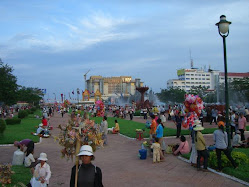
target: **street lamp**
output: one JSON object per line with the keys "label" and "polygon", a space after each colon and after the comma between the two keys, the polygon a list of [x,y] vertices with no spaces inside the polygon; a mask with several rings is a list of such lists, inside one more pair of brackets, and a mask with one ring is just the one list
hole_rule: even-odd
{"label": "street lamp", "polygon": [[220,21],[214,25],[218,26],[218,31],[220,35],[223,39],[223,45],[224,57],[224,61],[225,79],[225,104],[226,114],[225,118],[226,124],[226,131],[228,135],[228,147],[231,147],[230,131],[229,112],[229,99],[228,90],[227,73],[227,65],[226,48],[226,38],[229,34],[229,25],[232,23],[228,21],[227,22],[225,14],[220,16]]}

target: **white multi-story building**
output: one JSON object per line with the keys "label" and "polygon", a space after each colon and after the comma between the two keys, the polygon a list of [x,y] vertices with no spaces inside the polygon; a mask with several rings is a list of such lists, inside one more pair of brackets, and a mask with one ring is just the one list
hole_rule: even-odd
{"label": "white multi-story building", "polygon": [[[210,90],[215,90],[219,84],[224,82],[224,73],[216,70],[212,70],[210,69],[207,71],[203,71],[205,70],[194,68],[190,68],[192,69],[181,69],[177,71],[178,79],[171,79],[167,81],[167,88],[179,88],[188,91],[193,87],[197,87],[199,86],[208,88]],[[249,77],[249,72],[247,73],[228,73],[228,81],[232,81],[236,79],[244,78],[245,77]]]}

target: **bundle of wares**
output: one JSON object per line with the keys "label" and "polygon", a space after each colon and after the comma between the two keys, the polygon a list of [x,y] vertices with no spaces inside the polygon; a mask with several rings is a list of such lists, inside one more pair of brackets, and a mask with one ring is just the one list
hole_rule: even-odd
{"label": "bundle of wares", "polygon": [[[58,137],[53,137],[56,138],[54,139],[59,141],[59,144],[64,147],[61,151],[62,155],[62,157],[67,157],[67,159],[71,158],[73,160],[74,155],[77,158],[75,159],[76,171],[77,171],[79,166],[79,157],[76,155],[79,153],[81,145],[90,145],[93,149],[94,152],[96,150],[96,146],[103,146],[104,141],[102,139],[102,134],[100,131],[99,125],[97,124],[92,120],[86,119],[81,121],[76,118],[73,119],[69,120],[68,124],[64,127],[63,128],[60,124],[59,127],[61,131]],[[76,172],[75,179],[75,183],[77,187],[78,173],[78,172]]]}
{"label": "bundle of wares", "polygon": [[86,119],[82,121],[76,118],[69,120],[68,125],[67,123],[66,127],[62,127],[60,124],[59,127],[61,131],[58,137],[54,137],[56,141],[57,140],[58,140],[60,145],[64,147],[61,151],[63,159],[66,156],[69,160],[69,158],[73,159],[74,155],[75,155],[79,152],[79,148],[77,149],[77,145],[78,143],[80,148],[81,145],[91,145],[94,151],[96,150],[96,146],[103,146],[102,134],[100,131],[99,125],[95,124],[94,120],[92,120]]}
{"label": "bundle of wares", "polygon": [[15,172],[11,171],[11,164],[0,164],[0,182],[2,185],[3,187],[5,183],[6,184],[11,184],[11,175]]}
{"label": "bundle of wares", "polygon": [[202,99],[197,95],[187,94],[186,93],[185,98],[184,105],[186,114],[185,115],[183,122],[183,127],[186,128],[192,129],[192,125],[194,124],[194,120],[198,119],[201,113],[201,112],[204,108]]}

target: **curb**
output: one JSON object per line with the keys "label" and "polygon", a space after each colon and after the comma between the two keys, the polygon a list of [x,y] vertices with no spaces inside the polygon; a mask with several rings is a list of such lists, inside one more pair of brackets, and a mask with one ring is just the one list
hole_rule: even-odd
{"label": "curb", "polygon": [[[249,183],[237,178],[233,176],[231,176],[227,174],[221,172],[217,172],[217,171],[213,169],[208,167],[207,169],[209,170],[209,171],[222,176],[224,177],[232,180],[247,186],[249,186]],[[189,160],[186,159],[180,156],[178,156],[178,160],[179,159],[185,162],[190,163]]]}
{"label": "curb", "polygon": [[[14,146],[14,144],[4,144],[0,145],[0,147],[3,147]],[[35,145],[39,145],[38,144],[42,143],[42,138],[40,136],[39,142],[35,143]]]}

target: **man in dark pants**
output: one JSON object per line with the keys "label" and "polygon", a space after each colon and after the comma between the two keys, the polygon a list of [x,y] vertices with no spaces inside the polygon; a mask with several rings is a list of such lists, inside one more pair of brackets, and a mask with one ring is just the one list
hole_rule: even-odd
{"label": "man in dark pants", "polygon": [[175,115],[175,120],[174,121],[176,125],[177,129],[177,132],[176,137],[179,138],[181,133],[181,129],[182,119],[181,114],[179,111],[176,117]]}

